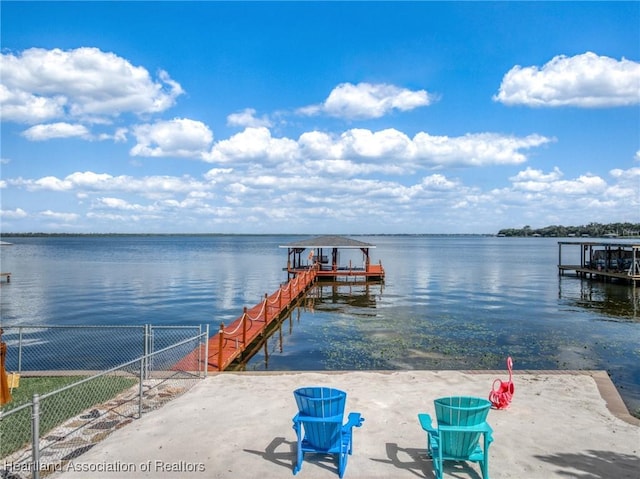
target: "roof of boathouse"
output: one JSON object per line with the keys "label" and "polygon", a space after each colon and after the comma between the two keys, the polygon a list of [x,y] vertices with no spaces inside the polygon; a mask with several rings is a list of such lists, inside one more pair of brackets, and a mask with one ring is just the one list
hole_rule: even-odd
{"label": "roof of boathouse", "polygon": [[313,238],[297,241],[280,246],[280,248],[341,248],[345,249],[368,248],[375,248],[375,245],[342,236],[330,235],[326,235]]}

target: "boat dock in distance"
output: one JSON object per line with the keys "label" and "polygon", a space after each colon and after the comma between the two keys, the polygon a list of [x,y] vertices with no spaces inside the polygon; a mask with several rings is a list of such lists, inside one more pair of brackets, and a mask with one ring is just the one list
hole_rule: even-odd
{"label": "boat dock in distance", "polygon": [[[372,264],[370,259],[369,250],[376,247],[375,245],[341,236],[331,236],[327,235],[293,242],[279,247],[288,249],[288,256],[286,269],[289,278],[293,277],[302,272],[315,269],[318,280],[326,279],[335,281],[340,279],[345,280],[358,278],[368,280],[384,280],[385,272],[381,262],[377,264]],[[341,263],[341,250],[345,254],[343,250],[346,250],[346,256],[360,250],[362,254],[361,260],[352,256],[348,257],[348,262]]]}
{"label": "boat dock in distance", "polygon": [[558,242],[559,248],[559,255],[558,264],[559,274],[563,275],[565,271],[575,271],[577,275],[582,277],[607,281],[615,280],[628,282],[636,286],[640,286],[640,244],[634,244],[626,242],[563,242]]}

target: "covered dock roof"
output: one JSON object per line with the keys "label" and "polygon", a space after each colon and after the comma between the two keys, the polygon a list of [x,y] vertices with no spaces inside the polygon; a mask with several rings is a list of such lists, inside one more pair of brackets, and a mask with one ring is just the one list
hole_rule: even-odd
{"label": "covered dock roof", "polygon": [[371,248],[375,248],[375,245],[368,243],[352,239],[347,237],[334,235],[326,235],[317,237],[293,242],[285,245],[281,245],[280,248],[331,248],[350,249]]}

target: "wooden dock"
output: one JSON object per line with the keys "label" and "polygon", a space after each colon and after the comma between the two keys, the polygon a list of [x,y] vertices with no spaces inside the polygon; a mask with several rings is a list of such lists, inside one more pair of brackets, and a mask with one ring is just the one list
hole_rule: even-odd
{"label": "wooden dock", "polygon": [[[206,358],[207,371],[223,371],[240,361],[245,360],[253,354],[262,339],[266,338],[273,328],[294,305],[301,295],[307,291],[316,280],[335,281],[342,279],[348,283],[384,281],[385,272],[381,262],[374,264],[370,261],[369,250],[376,247],[371,244],[339,236],[322,236],[279,246],[288,249],[288,259],[286,269],[289,281],[271,295],[265,295],[263,300],[250,309],[245,308],[241,316],[227,326],[221,324],[217,333],[210,337],[205,345],[193,351],[179,361],[173,368],[191,371],[203,370],[201,362]],[[341,249],[361,251],[363,256],[362,263],[358,262],[358,266],[354,266],[352,260],[343,266],[339,264],[339,253]],[[307,256],[306,249],[311,250]]]}
{"label": "wooden dock", "polygon": [[224,371],[235,361],[243,358],[247,353],[251,351],[254,344],[266,335],[271,326],[277,323],[283,316],[295,303],[300,296],[313,284],[317,277],[317,269],[309,269],[290,280],[271,295],[265,295],[263,300],[250,309],[245,307],[243,313],[234,321],[227,326],[221,323],[217,333],[210,337],[207,344],[200,349],[195,350],[180,361],[173,368],[187,370],[199,370],[197,364],[201,358],[207,357],[207,371]]}
{"label": "wooden dock", "polygon": [[[558,266],[559,274],[563,276],[566,271],[574,271],[578,276],[586,278],[607,281],[622,281],[631,283],[634,287],[640,285],[640,244],[603,242],[559,242],[559,253]],[[567,248],[571,248],[571,253],[567,253]],[[565,258],[570,257],[569,263]]]}

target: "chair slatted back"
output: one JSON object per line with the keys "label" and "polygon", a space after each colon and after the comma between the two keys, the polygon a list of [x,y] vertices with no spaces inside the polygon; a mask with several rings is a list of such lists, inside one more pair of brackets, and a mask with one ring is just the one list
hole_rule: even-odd
{"label": "chair slatted back", "polygon": [[[475,426],[485,422],[491,406],[490,401],[482,398],[463,396],[438,398],[434,402],[438,425],[453,426]],[[469,457],[476,447],[480,438],[481,432],[465,432],[441,431],[441,444],[444,456],[463,459]]]}
{"label": "chair slatted back", "polygon": [[327,450],[340,445],[340,436],[346,400],[346,393],[336,389],[324,387],[306,387],[295,390],[294,394],[299,411],[304,416],[327,419],[320,422],[301,421],[304,427],[306,440],[315,448]]}

